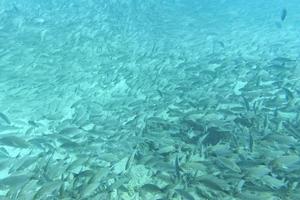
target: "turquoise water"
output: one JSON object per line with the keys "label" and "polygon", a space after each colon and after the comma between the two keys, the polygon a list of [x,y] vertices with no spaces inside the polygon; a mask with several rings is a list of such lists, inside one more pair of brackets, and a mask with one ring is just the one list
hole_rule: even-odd
{"label": "turquoise water", "polygon": [[154,1],[130,0],[47,0],[0,0],[0,199],[19,199],[23,200],[38,199],[73,199],[152,200],[245,199],[296,200],[300,198],[300,142],[300,97],[299,35],[300,5],[296,0],[285,1],[257,0],[250,1],[208,0],[197,1],[171,0]]}

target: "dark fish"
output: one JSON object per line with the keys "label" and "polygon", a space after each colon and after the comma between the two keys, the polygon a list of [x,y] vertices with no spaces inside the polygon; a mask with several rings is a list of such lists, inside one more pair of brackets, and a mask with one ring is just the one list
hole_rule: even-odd
{"label": "dark fish", "polygon": [[180,173],[182,170],[180,166],[179,156],[177,155],[175,159],[175,171],[176,177],[179,181],[180,180],[181,174]]}
{"label": "dark fish", "polygon": [[245,106],[246,110],[249,111],[250,111],[250,105],[248,100],[243,96],[242,96]]}
{"label": "dark fish", "polygon": [[5,114],[0,112],[0,118],[7,124],[11,124],[10,120],[9,119]]}
{"label": "dark fish", "polygon": [[146,184],[142,186],[141,189],[146,192],[155,193],[161,193],[163,192],[163,188],[162,190],[159,186],[152,184]]}
{"label": "dark fish", "polygon": [[221,46],[223,48],[225,48],[225,46],[224,42],[220,41],[217,41],[217,45],[218,43],[220,47]]}
{"label": "dark fish", "polygon": [[253,152],[254,141],[253,136],[251,132],[249,132],[249,148],[250,152]]}
{"label": "dark fish", "polygon": [[190,194],[186,191],[182,189],[178,189],[174,190],[184,199],[189,200],[195,200],[195,198]]}
{"label": "dark fish", "polygon": [[281,21],[284,21],[286,18],[287,14],[287,10],[284,8],[283,10],[282,8],[281,15]]}
{"label": "dark fish", "polygon": [[294,96],[292,92],[287,88],[283,88],[283,89],[285,93],[286,100],[289,102],[293,99],[294,99]]}

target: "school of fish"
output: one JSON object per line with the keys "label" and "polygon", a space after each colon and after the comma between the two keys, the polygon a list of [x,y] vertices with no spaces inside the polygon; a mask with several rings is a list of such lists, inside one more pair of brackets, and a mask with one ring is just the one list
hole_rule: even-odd
{"label": "school of fish", "polygon": [[[23,1],[0,3],[0,199],[7,200],[105,200],[199,200],[297,200],[300,196],[300,65],[296,47],[293,42],[298,36],[294,30],[285,31],[285,23],[280,30],[273,23],[249,26],[257,32],[250,37],[245,24],[236,20],[236,12],[202,14],[205,8],[192,4],[188,7],[182,0],[162,0],[158,6],[156,1],[126,0],[80,0],[72,2],[64,0],[48,0],[27,4]],[[240,25],[236,30],[225,24],[216,29],[223,19]],[[277,19],[288,23],[287,12],[285,8]],[[269,39],[265,32],[268,26],[272,27],[270,35],[279,34]],[[182,11],[180,17],[175,14],[179,7]]]}

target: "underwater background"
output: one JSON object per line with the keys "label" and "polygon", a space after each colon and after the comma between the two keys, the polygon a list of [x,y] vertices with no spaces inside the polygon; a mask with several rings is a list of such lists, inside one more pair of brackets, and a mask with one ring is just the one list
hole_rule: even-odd
{"label": "underwater background", "polygon": [[300,199],[300,63],[300,3],[295,0],[250,0],[72,0],[0,0],[0,199],[7,200],[101,200],[196,200],[200,199],[215,200],[295,200]]}

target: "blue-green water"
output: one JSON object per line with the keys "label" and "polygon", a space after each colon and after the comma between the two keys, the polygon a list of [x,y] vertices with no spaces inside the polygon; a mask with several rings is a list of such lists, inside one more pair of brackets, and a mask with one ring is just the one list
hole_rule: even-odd
{"label": "blue-green water", "polygon": [[148,200],[169,199],[176,200],[221,199],[296,200],[300,198],[300,142],[300,97],[300,68],[299,63],[300,51],[300,4],[295,0],[286,1],[206,0],[199,1],[169,0],[156,1],[128,0],[47,0],[0,0],[0,199],[18,199],[22,200],[41,199],[87,200],[92,199]]}

